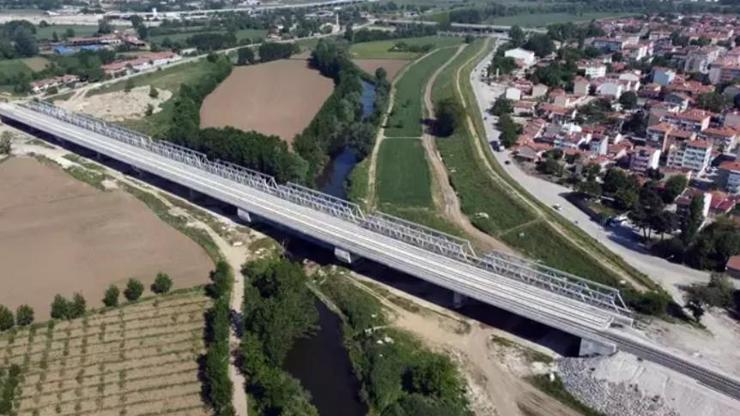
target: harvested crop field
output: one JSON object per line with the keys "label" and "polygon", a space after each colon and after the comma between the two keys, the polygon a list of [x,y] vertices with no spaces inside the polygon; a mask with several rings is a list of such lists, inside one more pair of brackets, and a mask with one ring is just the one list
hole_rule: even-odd
{"label": "harvested crop field", "polygon": [[204,295],[202,290],[191,290],[149,299],[133,304],[92,314],[75,320],[49,323],[0,335],[0,367],[20,366],[21,371],[20,389],[15,390],[13,414],[20,416],[83,415],[107,416],[170,415],[204,416],[210,413],[201,400],[198,359],[204,352],[204,314],[211,304],[211,300]]}
{"label": "harvested crop field", "polygon": [[410,61],[401,59],[356,59],[352,61],[364,71],[370,74],[374,74],[376,70],[381,67],[385,69],[389,80],[393,80],[395,77]]}
{"label": "harvested crop field", "polygon": [[200,111],[201,127],[219,127],[232,126],[245,131],[254,130],[265,134],[276,135],[289,142],[308,125],[333,90],[333,81],[329,78],[320,75],[318,71],[309,68],[306,61],[287,59],[249,66],[235,67],[229,77],[216,88],[204,101]]}
{"label": "harvested crop field", "polygon": [[178,288],[189,287],[207,282],[212,263],[200,246],[162,221],[140,201],[122,191],[100,191],[73,178],[56,166],[50,166],[29,158],[13,158],[0,164],[0,284],[0,303],[14,309],[21,304],[28,304],[34,308],[38,320],[48,319],[51,300],[58,293],[69,297],[74,292],[81,292],[92,307],[100,306],[105,288],[112,284],[123,285],[128,278],[137,277],[148,286],[159,271],[168,273]]}

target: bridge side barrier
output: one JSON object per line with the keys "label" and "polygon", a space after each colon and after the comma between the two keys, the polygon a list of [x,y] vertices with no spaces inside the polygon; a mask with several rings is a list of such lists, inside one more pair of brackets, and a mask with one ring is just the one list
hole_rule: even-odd
{"label": "bridge side barrier", "polygon": [[558,294],[615,313],[628,317],[632,314],[624,304],[618,289],[603,285],[514,256],[498,252],[489,253],[480,258],[467,240],[380,212],[365,214],[358,205],[315,190],[292,183],[281,185],[271,176],[227,162],[209,160],[205,154],[162,140],[155,140],[122,127],[86,116],[79,115],[43,102],[27,102],[21,106],[111,138],[202,170],[312,209],[346,220],[388,237],[446,257],[472,265],[484,271],[502,276]]}
{"label": "bridge side barrier", "polygon": [[279,186],[277,195],[287,200],[346,220],[353,223],[362,223],[365,219],[365,214],[357,204],[293,183]]}
{"label": "bridge side barrier", "polygon": [[405,220],[380,212],[376,212],[368,216],[367,220],[361,225],[365,228],[427,250],[463,261],[468,262],[468,258],[475,258],[475,253],[469,241],[433,229],[428,227]]}
{"label": "bridge side barrier", "polygon": [[493,272],[500,275],[508,276],[527,283],[571,298],[575,298],[587,303],[622,314],[628,314],[629,310],[624,303],[618,289],[591,281],[587,281],[577,276],[555,270],[543,265],[503,253],[493,251],[480,258],[476,259],[479,267]]}

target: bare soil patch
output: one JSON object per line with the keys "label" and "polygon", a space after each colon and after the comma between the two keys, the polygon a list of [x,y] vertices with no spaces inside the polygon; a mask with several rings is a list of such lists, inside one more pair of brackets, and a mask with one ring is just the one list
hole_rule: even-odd
{"label": "bare soil patch", "polygon": [[361,69],[370,74],[374,74],[377,69],[381,67],[385,69],[387,73],[387,78],[392,81],[399,72],[412,61],[407,60],[393,59],[356,59],[352,61]]}
{"label": "bare soil patch", "polygon": [[90,306],[100,306],[104,289],[111,284],[123,285],[129,277],[139,278],[148,285],[159,270],[168,273],[173,278],[176,287],[189,287],[207,282],[212,263],[206,254],[196,243],[161,221],[141,202],[122,191],[102,192],[69,176],[59,168],[42,164],[31,158],[13,158],[0,164],[0,264],[2,268],[0,275],[0,303],[14,309],[21,304],[29,304],[34,308],[38,319],[47,319],[51,301],[55,294],[70,295],[77,290],[84,295]]}
{"label": "bare soil patch", "polygon": [[306,61],[301,60],[287,59],[261,64],[234,68],[230,76],[215,89],[204,101],[200,111],[201,127],[223,127],[230,126],[247,131],[254,130],[265,134],[276,135],[290,143],[296,134],[301,132],[310,122],[333,90],[333,81],[321,75],[315,70],[309,68]]}
{"label": "bare soil patch", "polygon": [[172,97],[172,92],[165,89],[158,89],[158,96],[154,98],[150,97],[150,86],[141,86],[133,88],[130,92],[120,91],[91,95],[76,95],[67,100],[56,100],[55,104],[72,111],[85,113],[108,121],[119,121],[142,118],[145,116],[149,105],[151,105],[154,113],[161,111],[161,105]]}

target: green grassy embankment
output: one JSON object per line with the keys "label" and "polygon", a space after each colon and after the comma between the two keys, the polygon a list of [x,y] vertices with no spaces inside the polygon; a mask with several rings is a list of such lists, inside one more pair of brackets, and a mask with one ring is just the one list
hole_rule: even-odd
{"label": "green grassy embankment", "polygon": [[395,93],[393,97],[393,107],[386,124],[385,137],[418,137],[422,136],[423,98],[425,86],[435,70],[449,60],[455,54],[456,48],[443,48],[432,53],[413,64],[395,84]]}

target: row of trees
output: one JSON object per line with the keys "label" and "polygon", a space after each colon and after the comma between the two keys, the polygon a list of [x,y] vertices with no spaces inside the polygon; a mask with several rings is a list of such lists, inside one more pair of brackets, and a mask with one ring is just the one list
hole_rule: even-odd
{"label": "row of trees", "polygon": [[216,416],[233,416],[235,412],[232,403],[233,385],[229,377],[228,370],[230,359],[229,333],[231,321],[229,304],[233,287],[233,277],[232,270],[226,262],[222,260],[217,263],[211,275],[212,282],[207,291],[214,300],[214,306],[206,313],[206,353],[203,361],[205,378],[204,393]]}
{"label": "row of trees", "polygon": [[[55,296],[51,305],[51,319],[73,319],[81,317],[85,314],[87,307],[86,299],[79,293],[75,293],[71,299],[67,299],[59,294]],[[11,310],[0,304],[0,332],[11,329],[16,325],[20,327],[28,326],[34,322],[34,311],[29,305],[21,305],[16,309],[15,318]],[[130,279],[123,293],[126,299],[131,302],[138,300],[143,293],[145,287],[138,279]],[[172,287],[172,280],[167,274],[158,273],[151,287],[152,292],[156,294],[164,294],[170,291]],[[106,291],[103,300],[104,306],[109,307],[118,306],[119,290],[115,285],[111,285]]]}
{"label": "row of trees", "polygon": [[245,265],[242,271],[245,277],[245,298],[250,300],[244,304],[244,323],[241,347],[242,361],[242,368],[247,377],[247,390],[255,400],[253,404],[260,415],[318,415],[316,408],[311,404],[308,394],[297,380],[281,369],[286,355],[296,340],[312,333],[318,320],[318,312],[315,305],[315,300],[306,285],[306,277],[300,265],[279,256],[255,261]]}

